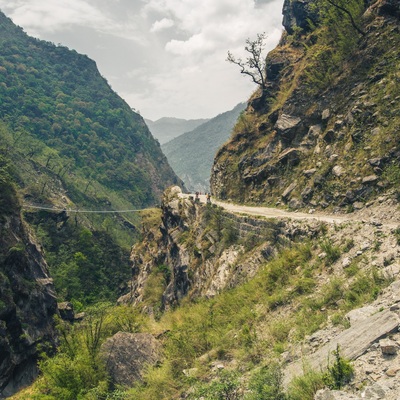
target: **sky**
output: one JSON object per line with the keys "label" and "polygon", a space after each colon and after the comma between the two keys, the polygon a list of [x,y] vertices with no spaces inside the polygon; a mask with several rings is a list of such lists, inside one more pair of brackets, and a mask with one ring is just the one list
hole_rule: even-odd
{"label": "sky", "polygon": [[223,112],[230,110],[237,104],[247,100],[256,88],[249,77],[242,75],[239,67],[226,61],[228,51],[239,57],[245,57],[244,47],[246,39],[255,39],[258,33],[266,32],[265,54],[276,46],[282,32],[282,14],[283,0],[38,0],[0,0],[0,9],[27,33],[32,36],[66,46],[95,60],[100,73],[105,77],[113,89],[134,109],[144,117],[154,121],[162,117],[172,117],[188,119],[211,118]]}

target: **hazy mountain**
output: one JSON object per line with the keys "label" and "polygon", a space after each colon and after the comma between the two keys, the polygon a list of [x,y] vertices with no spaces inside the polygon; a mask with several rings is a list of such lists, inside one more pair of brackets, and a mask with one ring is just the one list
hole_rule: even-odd
{"label": "hazy mountain", "polygon": [[189,120],[176,118],[164,117],[154,121],[146,119],[145,120],[146,123],[154,137],[162,144],[163,144],[173,139],[186,132],[188,132],[194,129],[200,125],[208,121],[208,119],[197,119]]}
{"label": "hazy mountain", "polygon": [[178,137],[162,145],[162,149],[174,171],[183,179],[186,187],[192,191],[199,191],[204,192],[209,190],[209,181],[210,173],[214,157],[218,149],[229,137],[239,115],[246,107],[245,103],[241,103],[232,110],[221,114],[202,124],[190,132],[185,133]]}

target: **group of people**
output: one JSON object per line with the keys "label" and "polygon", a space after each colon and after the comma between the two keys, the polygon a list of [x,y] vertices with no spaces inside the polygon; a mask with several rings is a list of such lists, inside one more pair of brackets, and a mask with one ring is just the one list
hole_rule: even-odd
{"label": "group of people", "polygon": [[[195,202],[200,202],[200,198],[198,197],[203,193],[196,191],[195,194]],[[211,204],[211,195],[210,193],[206,193],[206,200],[207,204]]]}

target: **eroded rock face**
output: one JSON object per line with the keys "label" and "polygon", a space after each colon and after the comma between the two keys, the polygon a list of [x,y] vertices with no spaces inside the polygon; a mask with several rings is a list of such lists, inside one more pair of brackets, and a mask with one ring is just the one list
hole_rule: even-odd
{"label": "eroded rock face", "polygon": [[142,380],[142,375],[147,367],[154,364],[160,360],[160,351],[161,347],[158,341],[152,335],[143,333],[138,333],[134,334],[130,333],[119,332],[110,338],[102,345],[101,352],[103,358],[106,363],[106,367],[114,383],[120,385],[128,387],[133,386],[134,383]]}
{"label": "eroded rock face", "polygon": [[38,246],[21,220],[17,207],[8,215],[0,215],[0,355],[0,398],[8,397],[23,387],[31,383],[38,373],[36,365],[39,344],[50,347],[54,346],[56,338],[53,317],[57,312],[57,306],[52,279],[48,275],[47,265]]}
{"label": "eroded rock face", "polygon": [[283,7],[283,25],[289,34],[293,34],[296,26],[306,31],[309,29],[309,20],[311,19],[315,22],[316,18],[315,14],[311,10],[309,6],[312,0],[285,0]]}

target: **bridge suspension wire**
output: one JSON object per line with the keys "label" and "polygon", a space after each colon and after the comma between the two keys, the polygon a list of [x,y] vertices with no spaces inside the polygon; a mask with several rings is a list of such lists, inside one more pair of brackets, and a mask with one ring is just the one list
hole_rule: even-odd
{"label": "bridge suspension wire", "polygon": [[22,208],[29,209],[34,209],[50,211],[63,212],[63,211],[71,213],[93,213],[102,214],[121,213],[125,213],[138,212],[146,210],[146,208],[142,209],[137,209],[115,210],[96,210],[74,209],[62,208],[41,206],[28,204],[24,204],[23,203]]}

